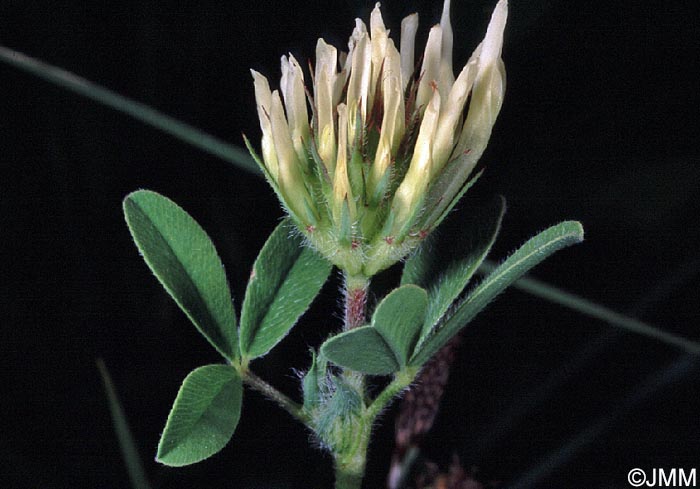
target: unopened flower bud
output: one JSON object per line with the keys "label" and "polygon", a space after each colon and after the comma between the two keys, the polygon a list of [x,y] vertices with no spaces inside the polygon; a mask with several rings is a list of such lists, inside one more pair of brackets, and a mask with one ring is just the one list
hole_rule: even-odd
{"label": "unopened flower bud", "polygon": [[[334,178],[332,210],[333,218],[336,224],[340,226],[344,220],[354,221],[356,218],[356,206],[350,185],[348,174],[348,162],[347,131],[341,131],[339,135],[338,152]],[[344,128],[347,124],[347,109],[344,104],[340,104],[337,108],[338,112],[339,126]],[[343,215],[347,211],[347,216]]]}
{"label": "unopened flower bud", "polygon": [[415,38],[418,26],[418,14],[414,13],[403,19],[401,23],[401,38],[400,51],[401,61],[402,83],[402,92],[406,90],[409,81],[414,71],[415,42]]}
{"label": "unopened flower bud", "polygon": [[404,235],[413,218],[420,210],[420,206],[430,180],[433,160],[432,155],[432,148],[439,118],[440,106],[440,96],[439,91],[435,89],[432,98],[425,111],[410,165],[405,177],[396,192],[391,208],[392,218],[391,227],[388,231],[388,237],[398,237]]}
{"label": "unopened flower bud", "polygon": [[291,139],[291,135],[280,97],[276,89],[272,94],[272,104],[270,117],[273,137],[279,165],[278,180],[278,186],[290,210],[307,224],[315,224],[317,219],[314,210],[314,205],[305,184],[302,169]]}
{"label": "unopened flower bud", "polygon": [[308,157],[306,146],[309,141],[309,124],[306,100],[306,95],[304,89],[304,78],[302,69],[296,59],[290,54],[289,58],[282,56],[281,61],[281,69],[282,73],[281,84],[281,89],[287,111],[287,115],[290,128],[292,141],[300,161],[305,162]]}
{"label": "unopened flower bud", "polygon": [[337,104],[335,95],[337,74],[337,50],[332,46],[319,39],[316,50],[316,59],[314,100],[316,107],[316,131],[321,139],[317,142],[318,152],[328,171],[332,175],[334,171],[336,154],[334,110]]}
{"label": "unopened flower bud", "polygon": [[278,162],[273,139],[270,119],[271,105],[271,94],[269,84],[266,78],[257,71],[251,70],[251,73],[254,79],[254,84],[258,117],[263,135],[262,140],[262,151],[265,164],[273,179],[277,180],[278,174]]}
{"label": "unopened flower bud", "polygon": [[439,77],[441,61],[442,28],[437,24],[431,28],[423,57],[423,62],[420,74],[420,80],[416,97],[416,106],[423,111],[431,99],[433,94],[433,89]]}

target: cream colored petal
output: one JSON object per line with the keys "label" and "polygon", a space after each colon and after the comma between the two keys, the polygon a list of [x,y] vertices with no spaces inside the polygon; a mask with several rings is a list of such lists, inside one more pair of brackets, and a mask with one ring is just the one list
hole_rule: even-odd
{"label": "cream colored petal", "polygon": [[382,84],[384,93],[383,102],[384,115],[381,128],[382,136],[386,133],[387,141],[390,145],[394,155],[404,134],[405,128],[405,107],[403,93],[402,89],[400,55],[390,39],[387,46],[387,55],[385,61],[384,71]]}
{"label": "cream colored petal", "polygon": [[356,138],[355,127],[357,112],[359,111],[363,126],[366,123],[367,117],[369,93],[369,88],[371,76],[371,49],[369,37],[366,32],[358,32],[358,37],[354,46],[351,72],[347,91],[348,121],[350,125],[348,128],[349,134],[349,141],[353,144]]}
{"label": "cream colored petal", "polygon": [[453,66],[453,32],[450,20],[450,0],[445,0],[440,24],[442,31],[441,58],[440,67],[440,72],[438,84],[442,97],[446,97],[455,80]]}
{"label": "cream colored petal", "polygon": [[505,68],[500,57],[503,40],[503,34],[507,18],[507,0],[500,0],[494,10],[480,51],[478,72],[475,79],[468,114],[458,143],[455,149],[454,157],[468,151],[478,158],[486,147],[491,131],[502,105],[505,92]]}
{"label": "cream colored petal", "polygon": [[494,62],[500,58],[503,44],[503,36],[508,14],[508,4],[507,0],[500,0],[496,6],[492,15],[483,44],[481,55],[481,65],[487,65]]}
{"label": "cream colored petal", "polygon": [[278,175],[278,160],[275,149],[270,119],[272,100],[269,84],[267,78],[255,70],[250,70],[254,80],[254,86],[256,101],[256,105],[261,129],[263,134],[262,139],[262,149],[263,159],[268,170],[273,178],[277,181]]}
{"label": "cream colored petal", "polygon": [[372,64],[371,77],[369,88],[369,95],[368,102],[370,111],[376,96],[375,92],[379,87],[379,77],[383,70],[387,47],[389,33],[385,27],[379,8],[381,4],[377,3],[371,14],[370,19],[371,55]]}
{"label": "cream colored petal", "polygon": [[431,99],[433,95],[433,85],[437,83],[440,71],[441,53],[442,31],[441,26],[437,25],[431,28],[424,53],[419,85],[416,100],[416,106],[424,110]]}
{"label": "cream colored petal", "polygon": [[379,142],[378,143],[374,162],[371,168],[369,183],[370,191],[368,192],[372,195],[376,187],[380,182],[396,154],[401,139],[405,131],[404,112],[404,105],[399,78],[395,76],[391,77],[387,77],[384,81],[384,112]]}
{"label": "cream colored petal", "polygon": [[326,166],[327,171],[331,177],[333,176],[336,162],[335,163],[336,153],[336,144],[334,123],[331,119],[321,130],[320,134],[317,135],[317,150],[319,155]]}
{"label": "cream colored petal", "polygon": [[289,59],[285,56],[282,57],[282,72],[281,89],[283,96],[292,139],[294,146],[300,161],[306,161],[307,157],[307,152],[305,146],[309,139],[309,131],[308,112],[304,87],[303,72],[297,60],[290,54]]}
{"label": "cream colored petal", "polygon": [[348,52],[346,62],[343,69],[346,75],[346,81],[349,78],[351,71],[355,48],[362,37],[366,36],[368,35],[366,26],[361,19],[355,19],[355,27],[348,41]]}
{"label": "cream colored petal", "polygon": [[332,46],[326,43],[323,39],[319,39],[316,48],[316,56],[314,97],[316,105],[317,124],[316,128],[319,133],[330,123],[332,123],[334,93],[337,61],[337,50]]}
{"label": "cream colored petal", "polygon": [[433,151],[434,172],[438,173],[447,162],[454,148],[461,126],[465,104],[471,90],[478,71],[478,59],[479,47],[475,52],[460,73],[449,93],[448,99],[441,112],[434,142]]}
{"label": "cream colored petal", "polygon": [[400,55],[392,41],[388,40],[381,81],[383,96],[383,116],[380,131],[380,136],[373,164],[371,168],[369,183],[369,192],[372,196],[375,190],[391,163],[398,149],[399,143],[405,132],[405,110],[403,94],[401,87],[401,64]]}
{"label": "cream colored petal", "polygon": [[407,86],[414,72],[415,40],[419,20],[418,14],[414,13],[404,18],[401,23],[400,53],[402,78],[402,91],[405,92]]}
{"label": "cream colored petal", "polygon": [[331,174],[335,165],[335,138],[334,115],[336,100],[337,58],[337,50],[332,46],[319,39],[316,50],[315,84],[314,99],[316,106],[316,122],[315,127],[317,139],[318,152]]}
{"label": "cream colored petal", "polygon": [[[341,223],[343,205],[346,200],[350,214],[350,218],[353,222],[356,217],[356,205],[352,193],[349,181],[347,166],[348,144],[346,131],[340,131],[338,143],[338,153],[335,171],[333,189],[333,204],[332,211],[334,219],[337,223]],[[339,127],[345,127],[347,124],[347,109],[345,104],[340,104],[337,109],[338,113],[338,121]]]}
{"label": "cream colored petal", "polygon": [[289,209],[300,218],[309,217],[307,210],[310,206],[310,197],[306,189],[300,165],[292,142],[288,124],[284,112],[279,92],[276,90],[272,92],[272,102],[270,118],[275,146],[279,162],[279,170],[278,183],[285,202]]}
{"label": "cream colored petal", "polygon": [[425,111],[416,142],[413,156],[408,170],[404,179],[397,189],[392,206],[392,211],[395,215],[394,232],[403,227],[409,217],[414,214],[426,190],[432,176],[432,144],[438,123],[441,101],[439,91],[434,90],[432,97]]}
{"label": "cream colored petal", "polygon": [[286,169],[293,166],[298,167],[299,165],[291,137],[289,126],[285,117],[284,110],[279,93],[276,89],[271,96],[271,108],[270,119],[273,138],[280,166],[280,172],[290,170]]}
{"label": "cream colored petal", "polygon": [[281,71],[280,88],[283,94],[286,92],[286,88],[288,84],[289,80],[289,63],[288,59],[286,55],[282,55],[280,60],[281,64]]}
{"label": "cream colored petal", "polygon": [[439,115],[441,106],[441,98],[439,92],[435,90],[426,110],[422,121],[416,142],[414,153],[407,175],[414,171],[422,174],[425,169],[429,170],[429,165],[432,159],[432,148],[439,119]]}

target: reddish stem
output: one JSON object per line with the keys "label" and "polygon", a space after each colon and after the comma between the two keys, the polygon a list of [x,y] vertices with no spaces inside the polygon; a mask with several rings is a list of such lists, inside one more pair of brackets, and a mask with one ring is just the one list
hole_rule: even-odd
{"label": "reddish stem", "polygon": [[365,321],[365,313],[367,298],[367,294],[369,283],[364,277],[360,280],[354,277],[346,277],[345,304],[345,331],[364,325]]}

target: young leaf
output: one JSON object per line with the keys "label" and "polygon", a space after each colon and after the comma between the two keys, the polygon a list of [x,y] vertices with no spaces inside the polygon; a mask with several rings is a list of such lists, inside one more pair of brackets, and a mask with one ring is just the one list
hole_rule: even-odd
{"label": "young leaf", "polygon": [[581,224],[575,221],[566,221],[547,229],[529,240],[490,274],[460,302],[452,314],[440,323],[423,342],[419,344],[416,352],[409,363],[414,366],[422,365],[461,329],[479,313],[488,303],[522,275],[553,253],[565,247],[583,241],[583,230]]}
{"label": "young leaf", "polygon": [[[358,391],[358,386],[353,384],[341,376],[333,376],[328,379],[330,397],[320,406],[315,418],[315,424],[314,429],[320,441],[334,453],[346,453],[356,447],[357,440],[351,436],[338,436],[339,433],[356,433],[359,427],[359,421],[362,414],[363,402],[361,392]],[[340,487],[358,487],[354,485],[348,486],[341,485]]]}
{"label": "young leaf", "polygon": [[320,357],[312,348],[311,352],[312,358],[312,362],[308,372],[303,376],[302,385],[304,401],[304,408],[309,411],[320,403],[322,393],[321,386],[325,380],[327,365],[327,359]]}
{"label": "young leaf", "polygon": [[401,284],[416,284],[428,290],[429,297],[428,308],[421,334],[421,342],[461,293],[490,250],[497,236],[505,209],[505,200],[499,196],[484,208],[475,210],[461,226],[459,235],[451,234],[444,239],[430,240],[425,243],[405,263]]}
{"label": "young leaf", "polygon": [[415,285],[404,285],[392,291],[380,302],[375,311],[372,320],[372,324],[392,350],[400,366],[405,366],[413,350],[424,322],[428,303],[428,296],[425,290]]}
{"label": "young leaf", "polygon": [[238,345],[236,320],[229,288],[221,261],[209,237],[190,215],[169,199],[152,191],[140,190],[127,196],[123,204],[126,221],[135,242],[146,262],[161,283],[202,334],[227,359],[233,362],[238,356]]}
{"label": "young leaf", "polygon": [[293,227],[287,218],[273,232],[263,247],[254,265],[243,303],[241,317],[240,344],[243,355],[252,358],[263,356],[273,348],[285,336],[308,307],[319,292],[331,271],[331,264],[312,250],[303,246],[302,238],[291,231]]}
{"label": "young leaf", "polygon": [[195,369],[185,378],[174,403],[158,446],[157,461],[169,466],[182,466],[192,464],[205,459],[218,452],[227,444],[234,432],[240,417],[242,394],[242,381],[234,368],[227,365],[209,365]]}
{"label": "young leaf", "polygon": [[336,365],[367,374],[378,375],[386,375],[398,371],[400,366],[391,348],[376,329],[371,326],[362,326],[340,334],[329,339],[321,346],[321,354]]}

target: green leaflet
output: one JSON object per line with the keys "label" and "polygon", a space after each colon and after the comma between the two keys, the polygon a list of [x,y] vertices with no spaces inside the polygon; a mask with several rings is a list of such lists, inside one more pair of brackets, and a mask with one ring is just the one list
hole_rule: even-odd
{"label": "green leaflet", "polygon": [[235,369],[227,365],[208,365],[196,369],[187,376],[180,389],[169,416],[158,446],[157,461],[169,466],[182,466],[192,464],[205,459],[218,452],[228,443],[234,432],[240,417],[242,397],[242,381]]}
{"label": "green leaflet", "polygon": [[499,196],[487,206],[475,209],[459,228],[460,235],[452,233],[442,239],[432,238],[428,240],[406,261],[401,280],[401,284],[416,284],[428,290],[428,308],[419,341],[422,343],[450,306],[463,291],[469,281],[489,252],[498,234],[505,209],[505,200]]}
{"label": "green leaflet", "polygon": [[378,304],[372,319],[372,325],[356,328],[333,337],[326,341],[321,348],[321,354],[336,365],[367,374],[378,375],[387,375],[398,371],[407,365],[417,341],[424,322],[428,299],[426,291],[418,286],[409,284],[393,290]]}
{"label": "green leaflet", "polygon": [[428,295],[424,289],[414,285],[404,285],[392,291],[378,304],[372,319],[372,325],[379,333],[392,350],[398,364],[402,367],[406,366],[415,346],[425,319],[426,311],[428,304]]}
{"label": "green leaflet", "polygon": [[161,283],[206,339],[227,359],[232,361],[238,358],[236,318],[228,285],[222,263],[209,237],[190,215],[169,199],[152,191],[141,190],[129,194],[125,199],[123,205],[126,221],[135,242],[146,262]]}
{"label": "green leaflet", "polygon": [[340,334],[329,339],[321,346],[321,354],[336,365],[360,372],[373,375],[387,375],[399,370],[400,366],[392,350],[377,329],[371,326],[362,326]]}
{"label": "green leaflet", "polygon": [[494,298],[521,276],[553,253],[565,247],[583,241],[583,229],[580,223],[575,221],[565,221],[542,232],[529,240],[519,249],[494,270],[458,304],[453,313],[443,320],[418,347],[410,362],[411,366],[419,366],[423,364],[457,333],[463,327],[470,321]]}
{"label": "green leaflet", "polygon": [[309,306],[320,290],[331,271],[331,264],[312,250],[303,246],[302,237],[291,231],[295,228],[286,218],[273,232],[263,247],[254,265],[243,303],[241,315],[240,344],[243,355],[251,359],[265,355],[286,335]]}

